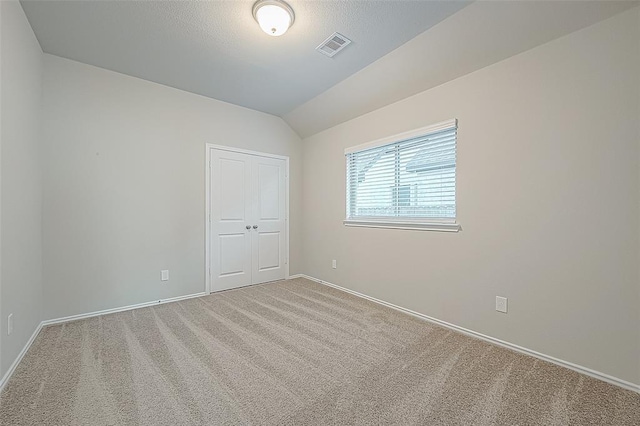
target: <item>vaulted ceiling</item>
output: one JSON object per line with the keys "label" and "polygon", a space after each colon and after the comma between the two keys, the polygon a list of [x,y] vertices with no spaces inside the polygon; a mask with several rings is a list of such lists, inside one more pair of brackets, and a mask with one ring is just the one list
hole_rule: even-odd
{"label": "vaulted ceiling", "polygon": [[[296,14],[295,23],[284,36],[272,37],[262,32],[252,16],[253,0],[215,1],[27,1],[22,2],[26,14],[44,51],[53,54],[276,115],[287,113],[464,7],[468,3],[435,1],[289,1]],[[329,58],[314,50],[317,46],[337,30],[353,41],[340,55]]]}
{"label": "vaulted ceiling", "polygon": [[[212,1],[46,1],[22,0],[23,8],[44,51],[49,53],[250,108],[281,116],[303,137],[450,80],[611,16],[637,4],[629,1],[553,1],[493,2],[389,0],[375,1],[361,0],[337,1],[288,0],[296,15],[295,25],[282,37],[270,37],[260,30],[251,13],[254,0]],[[354,42],[332,59],[315,51],[315,47],[337,30]]]}

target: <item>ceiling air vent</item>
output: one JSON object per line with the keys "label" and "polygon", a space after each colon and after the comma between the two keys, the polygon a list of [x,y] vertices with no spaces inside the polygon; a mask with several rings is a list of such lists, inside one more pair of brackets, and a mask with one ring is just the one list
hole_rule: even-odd
{"label": "ceiling air vent", "polygon": [[325,55],[329,57],[333,57],[334,56],[352,42],[344,36],[336,32],[319,45],[316,50]]}

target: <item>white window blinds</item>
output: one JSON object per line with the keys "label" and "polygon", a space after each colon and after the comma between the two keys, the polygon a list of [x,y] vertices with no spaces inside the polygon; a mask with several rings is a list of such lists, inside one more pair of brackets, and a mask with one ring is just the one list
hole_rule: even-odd
{"label": "white window blinds", "polygon": [[390,138],[346,150],[347,176],[347,220],[359,219],[370,220],[431,222],[436,221],[451,221],[456,219],[456,150],[457,120],[451,120],[446,122],[400,135]]}

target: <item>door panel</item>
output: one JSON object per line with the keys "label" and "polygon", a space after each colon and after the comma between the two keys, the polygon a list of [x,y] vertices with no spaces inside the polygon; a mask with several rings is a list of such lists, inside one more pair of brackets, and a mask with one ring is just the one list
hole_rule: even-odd
{"label": "door panel", "polygon": [[257,220],[278,220],[280,217],[280,199],[281,195],[279,191],[280,169],[279,165],[258,164],[257,168],[258,174],[259,198]]}
{"label": "door panel", "polygon": [[221,181],[219,181],[220,189],[220,220],[225,221],[247,221],[246,216],[248,212],[246,210],[246,193],[248,189],[245,184],[246,162],[227,158],[219,158],[218,163],[220,170]]}
{"label": "door panel", "polygon": [[255,156],[252,165],[253,199],[254,225],[258,227],[252,230],[252,280],[254,284],[281,279],[285,279],[285,266],[286,254],[284,249],[286,234],[286,164],[285,160]]}
{"label": "door panel", "polygon": [[219,237],[219,244],[220,248],[219,267],[218,271],[220,277],[231,275],[241,274],[245,272],[245,262],[246,252],[245,248],[247,244],[248,235],[244,233],[239,234],[221,234]]}
{"label": "door panel", "polygon": [[280,267],[280,251],[281,253],[280,241],[281,237],[280,232],[262,232],[258,234],[259,243],[258,246],[260,251],[258,257],[258,271],[265,271],[271,269]]}
{"label": "door panel", "polygon": [[212,291],[217,291],[251,284],[251,247],[252,243],[250,231],[245,228],[250,225],[252,211],[251,182],[251,157],[243,154],[219,150],[211,149],[211,204],[210,208],[211,216],[211,236],[210,259]]}

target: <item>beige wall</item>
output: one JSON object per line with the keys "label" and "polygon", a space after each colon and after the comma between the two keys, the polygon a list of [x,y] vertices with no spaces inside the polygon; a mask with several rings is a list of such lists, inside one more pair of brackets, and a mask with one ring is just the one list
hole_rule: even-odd
{"label": "beige wall", "polygon": [[[56,318],[201,292],[205,289],[205,143],[212,143],[289,156],[291,171],[291,274],[301,272],[300,242],[301,150],[300,139],[280,118],[50,55],[45,55],[44,104],[44,262],[46,318]],[[161,269],[170,269],[170,282],[160,282]]]}
{"label": "beige wall", "polygon": [[[640,189],[639,178],[640,20],[637,7],[628,12],[417,95],[342,124],[304,140],[303,205],[304,273],[439,319],[640,384],[640,288],[639,271]],[[463,230],[458,234],[345,227],[342,223],[345,215],[345,148],[452,118],[459,118],[458,159],[458,217]],[[509,314],[494,311],[496,295],[509,297]],[[338,269],[331,269],[331,259],[338,261]]]}
{"label": "beige wall", "polygon": [[[42,52],[20,5],[17,1],[0,1],[1,29],[1,91],[0,188],[0,227],[1,231],[0,244],[0,348],[0,377],[4,376],[40,322],[42,311],[42,255],[41,202],[42,194],[40,148],[41,101],[42,87]],[[7,316],[13,314],[14,328],[12,335],[7,335]]]}

